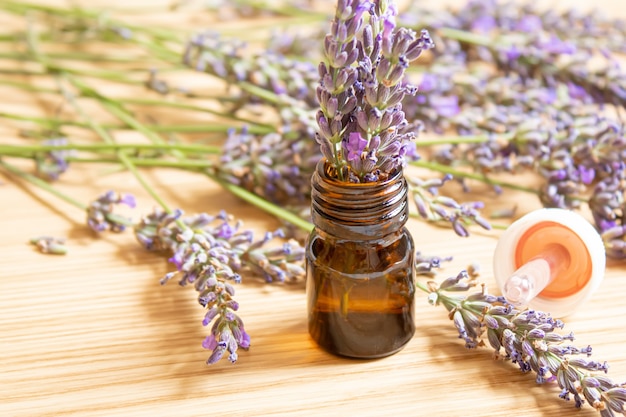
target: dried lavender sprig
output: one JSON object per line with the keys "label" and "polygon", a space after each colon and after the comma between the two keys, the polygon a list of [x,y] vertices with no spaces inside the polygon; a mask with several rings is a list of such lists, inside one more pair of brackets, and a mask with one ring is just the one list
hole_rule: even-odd
{"label": "dried lavender sprig", "polygon": [[[426,50],[434,47],[426,30],[419,35],[405,28],[397,29],[395,23],[396,7],[393,2],[379,1],[339,0],[330,33],[324,39],[324,50],[325,60],[319,66],[320,83],[317,89],[317,98],[320,108],[316,116],[319,128],[316,139],[324,156],[340,180],[356,182],[377,181],[404,164],[404,155],[410,152],[409,142],[418,134],[414,129],[406,129],[409,124],[405,118],[401,102],[405,95],[413,95],[417,90],[404,79],[406,68]],[[369,20],[364,18],[369,11]]]}
{"label": "dried lavender sprig", "polygon": [[607,254],[607,256],[618,259],[626,259],[626,225],[617,225],[605,230],[601,235]]}
{"label": "dried lavender sprig", "polygon": [[233,363],[238,359],[237,348],[247,349],[250,345],[250,336],[246,333],[242,319],[236,314],[239,304],[234,300],[235,290],[230,281],[241,282],[240,271],[247,269],[264,277],[268,281],[281,281],[298,279],[305,274],[301,265],[304,254],[303,248],[296,241],[289,241],[277,248],[265,248],[266,244],[275,237],[281,237],[280,232],[267,234],[260,240],[254,241],[252,231],[241,231],[242,222],[233,222],[231,217],[223,212],[215,216],[204,214],[183,218],[181,209],[169,214],[158,209],[143,218],[135,228],[135,236],[142,245],[150,250],[165,251],[173,254],[168,260],[176,266],[176,271],[166,274],[161,283],[165,283],[177,275],[181,275],[179,283],[183,285],[192,284],[198,293],[198,302],[208,310],[202,324],[206,326],[213,323],[210,334],[203,343],[203,347],[213,351],[206,363],[214,364],[228,352],[228,359]]}
{"label": "dried lavender sprig", "polygon": [[[501,78],[483,79],[468,89],[464,83],[459,84],[440,76],[441,72],[437,72],[438,76],[428,75],[423,83],[426,98],[430,93],[439,94],[443,86],[460,101],[457,117],[443,119],[450,125],[457,125],[461,133],[488,132],[508,132],[505,136],[499,135],[499,139],[489,139],[488,135],[484,143],[446,146],[440,146],[434,157],[441,164],[464,164],[488,178],[488,174],[503,172],[515,173],[526,170],[533,170],[543,177],[545,182],[540,188],[539,197],[545,206],[573,209],[580,206],[589,190],[595,190],[594,185],[608,176],[623,177],[624,166],[623,161],[626,151],[623,125],[605,116],[598,116],[593,109],[580,100],[568,89],[555,90],[549,102],[528,100],[528,96],[549,98],[548,91],[543,87],[527,83],[523,90],[521,80],[514,81],[508,76],[506,82]],[[605,217],[594,214],[601,210],[606,212],[606,207],[596,203],[592,208],[598,229],[602,232],[606,227],[597,220]],[[494,103],[499,104],[498,112],[494,113],[493,123],[485,117]],[[418,107],[429,120],[426,110],[434,107],[427,102],[428,106]],[[623,184],[623,180],[610,180],[617,184]],[[524,121],[518,118],[519,113],[524,115]],[[596,201],[592,195],[591,202]]]}
{"label": "dried lavender sprig", "polygon": [[[239,232],[241,223],[229,224],[232,220],[225,212],[213,217],[203,214],[181,220],[182,213],[179,209],[170,213],[156,208],[154,213],[145,216],[135,227],[135,235],[139,242],[150,250],[174,252],[170,260],[178,269],[165,275],[162,284],[177,274],[182,274],[181,285],[192,283],[200,293],[198,301],[208,309],[203,324],[207,325],[214,319],[211,334],[203,341],[203,346],[214,351],[207,362],[215,363],[228,351],[228,357],[233,363],[237,358],[237,348],[249,348],[250,339],[244,329],[242,319],[235,313],[239,305],[233,298],[235,290],[228,281],[241,279],[236,270],[247,268],[265,277],[266,281],[279,280],[293,280],[304,276],[302,265],[304,250],[296,241],[290,240],[277,248],[265,247],[266,243],[275,235],[280,237],[280,233],[268,234],[259,241],[254,241],[250,231]],[[105,217],[114,217],[109,223],[119,226],[119,219],[111,213],[111,205],[117,203],[135,203],[132,197],[109,192],[103,195],[90,206],[96,212],[105,212]],[[80,208],[87,208],[75,200],[58,191],[42,180],[0,160],[0,166]],[[215,219],[222,220],[218,226],[208,225]]]}
{"label": "dried lavender sprig", "polygon": [[446,221],[451,225],[456,234],[462,237],[470,236],[466,226],[470,224],[476,224],[487,230],[491,229],[489,222],[477,211],[485,206],[482,202],[475,202],[459,203],[451,197],[439,195],[438,191],[447,182],[452,179],[452,175],[446,175],[442,178],[437,178],[425,180],[409,176],[407,178],[407,182],[411,184],[410,191],[420,216],[425,219],[431,221]]}
{"label": "dried lavender sprig", "polygon": [[67,252],[67,248],[65,245],[65,238],[58,238],[50,236],[40,236],[30,239],[30,243],[36,246],[40,252],[48,254],[61,255],[65,255]]}
{"label": "dried lavender sprig", "polygon": [[[182,60],[185,65],[200,72],[204,72],[216,76],[229,83],[243,88],[246,93],[239,96],[239,105],[250,104],[269,97],[279,96],[286,105],[298,105],[299,100],[313,107],[312,97],[308,90],[309,86],[314,84],[316,75],[314,66],[309,62],[290,59],[280,54],[271,54],[265,53],[248,56],[244,55],[245,44],[237,40],[220,38],[217,34],[209,32],[202,32],[193,36],[186,45]],[[250,86],[258,87],[253,90]]]}
{"label": "dried lavender sprig", "polygon": [[[448,18],[444,24],[437,22],[437,31],[441,36],[461,44],[452,48],[460,53],[456,55],[460,60],[471,61],[492,62],[503,70],[520,74],[526,79],[539,79],[548,86],[554,86],[558,83],[568,84],[582,92],[590,100],[599,103],[606,103],[623,105],[626,101],[626,75],[620,70],[615,58],[605,46],[592,43],[587,30],[591,22],[587,20],[579,25],[586,33],[585,38],[579,37],[573,42],[567,33],[555,33],[550,26],[544,27],[540,18],[523,10],[511,3],[500,4],[496,1],[482,2],[470,1],[459,11],[456,19]],[[595,55],[605,59],[605,65],[590,67],[590,58]]]}
{"label": "dried lavender sprig", "polygon": [[584,356],[590,357],[592,350],[590,346],[580,348],[567,343],[574,340],[573,334],[560,334],[556,330],[563,329],[564,323],[543,312],[528,309],[519,310],[507,302],[503,297],[489,294],[483,284],[480,291],[467,295],[459,295],[459,292],[466,292],[477,284],[474,280],[469,278],[466,271],[462,271],[457,276],[448,278],[439,283],[430,280],[427,284],[418,281],[417,286],[428,294],[428,300],[433,305],[443,305],[447,310],[467,348],[474,348],[485,345],[485,338],[497,355],[516,364],[522,372],[533,372],[536,376],[536,383],[556,383],[562,390],[559,396],[566,400],[573,396],[577,408],[582,407],[585,402],[600,412],[603,417],[609,417],[624,413],[624,407],[626,403],[626,384],[619,384],[604,375],[609,370],[606,363],[579,357]]}
{"label": "dried lavender sprig", "polygon": [[[35,156],[36,170],[39,175],[49,180],[53,181],[58,179],[60,175],[67,171],[69,167],[68,157],[72,154],[66,150],[60,150],[52,149],[49,151],[40,153]],[[45,145],[57,146],[61,145],[65,145],[68,143],[67,138],[61,137],[48,139],[41,142]]]}
{"label": "dried lavender sprig", "polygon": [[[535,31],[551,33],[552,25],[542,25],[539,18],[525,9],[520,13],[518,5],[489,2],[469,2],[463,13],[454,14],[447,12],[417,22],[433,28],[433,35],[440,46],[435,52],[437,64],[442,60],[454,69],[436,73],[437,77],[427,73],[422,84],[424,106],[413,106],[424,113],[427,124],[437,129],[443,129],[453,126],[462,134],[484,131],[513,133],[515,141],[494,148],[492,142],[486,146],[463,147],[453,154],[464,158],[454,158],[449,152],[437,155],[446,160],[469,160],[476,171],[487,173],[532,167],[546,179],[539,196],[547,207],[577,208],[592,182],[601,179],[607,169],[606,162],[598,164],[594,157],[601,148],[594,145],[608,141],[607,136],[613,136],[612,141],[618,146],[617,159],[622,152],[623,132],[622,124],[606,118],[598,123],[597,108],[588,105],[595,100],[590,89],[573,82],[546,82],[542,78],[532,78],[517,71],[484,79],[475,76],[469,65],[473,63],[495,62],[491,54],[494,48],[503,47],[481,33],[498,33],[503,39],[512,33],[528,38],[529,24],[535,26]],[[580,31],[578,48],[607,55],[607,51],[600,51],[598,45],[590,42],[587,32],[595,27],[590,17],[582,17],[571,13],[567,21]],[[542,51],[551,56],[569,56],[568,37],[545,37]],[[515,131],[521,120],[515,120],[516,115],[524,115],[526,126],[535,125],[520,136]],[[576,148],[594,149],[584,158],[580,151],[575,158],[568,158]],[[452,75],[466,73],[467,80],[452,79]],[[612,127],[613,132],[605,131],[607,122]],[[449,31],[445,28],[460,29],[464,32]],[[614,30],[620,31],[623,26],[616,25]],[[444,64],[434,65],[441,69],[446,68]],[[596,135],[590,135],[590,129],[595,129]],[[614,172],[616,167],[608,167],[609,171]],[[605,229],[597,223],[600,232]],[[546,19],[554,23],[554,18]]]}
{"label": "dried lavender sprig", "polygon": [[90,203],[87,209],[87,224],[94,232],[101,232],[108,229],[114,232],[121,232],[133,224],[131,219],[118,215],[113,212],[115,205],[123,204],[133,208],[137,205],[134,196],[130,194],[123,194],[112,191],[108,191]]}
{"label": "dried lavender sprig", "polygon": [[415,255],[415,266],[416,274],[419,275],[428,276],[432,277],[436,275],[436,271],[440,268],[442,262],[448,262],[453,260],[452,256],[444,257],[430,255],[430,256],[425,255],[418,251]]}
{"label": "dried lavender sprig", "polygon": [[291,132],[294,137],[285,134],[273,133],[262,135],[251,134],[245,130],[239,131],[231,130],[223,146],[222,155],[215,168],[216,175],[232,183],[240,186],[274,203],[296,205],[303,205],[308,204],[310,193],[310,178],[317,162],[321,156],[317,147],[311,145],[310,138],[312,134],[309,129],[303,128]]}

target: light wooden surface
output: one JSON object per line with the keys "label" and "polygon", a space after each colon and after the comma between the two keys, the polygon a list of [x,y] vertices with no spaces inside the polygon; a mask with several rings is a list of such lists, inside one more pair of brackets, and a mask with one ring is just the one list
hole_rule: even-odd
{"label": "light wooden surface", "polygon": [[[537,385],[532,374],[522,374],[514,364],[495,360],[489,348],[466,351],[443,307],[431,307],[423,294],[418,294],[418,329],[412,341],[399,353],[381,360],[360,361],[337,358],[319,349],[307,335],[304,283],[270,286],[249,275],[235,290],[253,346],[233,365],[224,360],[210,367],[203,363],[209,354],[200,346],[206,331],[201,325],[203,314],[193,290],[177,286],[175,282],[162,287],[157,282],[170,268],[165,259],[142,249],[130,233],[97,237],[84,226],[84,213],[48,194],[0,172],[0,416],[256,416],[260,415],[459,416],[553,416],[574,415],[574,405],[559,399],[557,385]],[[626,265],[610,262],[603,284],[586,305],[566,320],[566,331],[574,331],[580,346],[593,345],[596,360],[607,360],[611,366],[609,375],[618,381],[626,381],[626,334],[624,327],[626,284]],[[268,215],[228,194],[201,175],[161,169],[141,170],[171,206],[183,208],[187,213],[228,211],[258,233],[273,229],[279,224]],[[453,275],[473,261],[481,263],[483,280],[495,291],[491,261],[498,233],[475,231],[469,239],[459,238],[449,231],[411,219],[408,225],[422,253],[455,256],[441,272],[442,276]],[[148,213],[155,203],[128,173],[102,174],[104,168],[74,166],[57,187],[85,203],[109,188],[132,193],[139,199],[135,213]],[[37,234],[67,237],[70,251],[66,256],[49,256],[39,253],[26,242]],[[490,203],[507,206],[515,199],[523,212],[539,207],[532,197],[510,193],[496,199],[480,185],[475,185],[473,198],[488,198]],[[36,104],[3,88],[3,107],[20,111]],[[586,405],[576,416],[598,415]],[[620,4],[617,0],[601,2],[604,8]]]}

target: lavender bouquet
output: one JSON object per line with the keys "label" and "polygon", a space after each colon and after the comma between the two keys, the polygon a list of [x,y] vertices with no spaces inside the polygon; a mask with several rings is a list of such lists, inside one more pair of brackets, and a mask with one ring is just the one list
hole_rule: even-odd
{"label": "lavender bouquet", "polygon": [[332,170],[331,175],[342,181],[355,182],[371,182],[383,180],[392,172],[403,165],[404,156],[415,156],[415,146],[411,141],[417,135],[417,125],[408,122],[402,109],[402,101],[405,95],[414,95],[418,89],[405,81],[405,72],[411,62],[434,46],[427,31],[422,31],[419,36],[414,31],[404,28],[396,28],[395,18],[398,12],[394,3],[389,1],[339,0],[330,33],[324,39],[324,54],[326,61],[319,65],[320,83],[316,91],[320,107],[316,117],[319,129],[315,137]]}

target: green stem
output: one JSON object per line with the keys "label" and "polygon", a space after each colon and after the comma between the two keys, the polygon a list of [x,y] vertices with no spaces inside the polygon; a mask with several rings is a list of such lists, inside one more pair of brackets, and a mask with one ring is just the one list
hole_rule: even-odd
{"label": "green stem", "polygon": [[[192,104],[161,100],[152,99],[130,98],[115,99],[122,103],[155,106],[165,106],[185,110],[192,110],[212,114],[218,116],[227,118],[241,122],[247,125],[256,127],[256,132],[265,133],[276,132],[276,128],[270,125],[256,122],[249,119],[240,117],[232,114],[227,114],[223,112],[210,109],[209,108]],[[220,102],[225,101],[220,98]]]}
{"label": "green stem", "polygon": [[[197,171],[211,168],[215,165],[210,161],[185,159],[179,160],[166,160],[128,157],[128,160],[135,166],[147,167],[170,168],[176,168]],[[119,163],[118,158],[79,158],[69,157],[65,159],[69,162],[84,163]]]}
{"label": "green stem", "polygon": [[328,14],[316,12],[309,9],[303,10],[290,4],[290,2],[285,2],[279,3],[260,0],[248,0],[244,1],[240,0],[234,0],[233,2],[238,5],[242,5],[253,8],[260,11],[265,11],[284,16],[305,18],[309,20],[320,21],[324,21],[328,19]]}
{"label": "green stem", "polygon": [[162,28],[158,28],[139,26],[128,24],[111,19],[101,11],[91,10],[79,7],[72,7],[71,9],[34,3],[18,2],[7,0],[3,0],[2,9],[15,14],[23,14],[34,11],[40,12],[54,16],[92,19],[102,24],[103,20],[111,26],[127,28],[134,32],[149,34],[157,38],[167,40],[179,40],[179,32]]}
{"label": "green stem", "polygon": [[[167,133],[167,132],[188,133],[224,133],[232,130],[234,126],[215,123],[207,125],[200,124],[196,125],[186,125],[182,124],[170,125],[151,125],[152,131]],[[27,121],[41,125],[47,126],[51,130],[59,131],[64,125],[90,129],[87,123],[74,120],[68,120],[52,118],[33,116],[20,115],[4,112],[0,112],[0,118],[5,118],[15,120]],[[245,126],[248,132],[254,134],[265,134],[276,130],[274,129],[270,130],[262,126]],[[127,127],[126,125],[114,124],[102,124],[103,128],[119,130]]]}
{"label": "green stem", "polygon": [[[274,126],[259,123],[252,120],[214,110],[206,107],[188,103],[184,103],[167,100],[162,100],[150,98],[130,98],[120,97],[115,100],[122,103],[131,104],[153,106],[160,106],[195,111],[212,114],[218,116],[238,121],[254,127],[256,133],[268,133],[277,131]],[[0,84],[15,87],[26,91],[44,93],[59,94],[60,90],[52,88],[37,86],[30,83],[26,83],[12,80],[0,80]],[[209,97],[217,100],[221,103],[228,101],[229,97],[217,97]]]}
{"label": "green stem", "polygon": [[[136,166],[166,168],[176,168],[194,171],[199,171],[209,169],[214,167],[214,163],[210,161],[206,160],[185,159],[171,160],[152,158],[136,158],[128,156],[129,161]],[[115,164],[120,164],[119,157],[109,157],[87,158],[69,156],[64,158],[67,162],[78,163],[92,163]],[[22,153],[4,153],[3,156],[26,159],[33,159],[35,156]]]}
{"label": "green stem", "polygon": [[417,279],[414,282],[416,287],[426,293],[430,293],[431,292],[428,288],[421,280]]}
{"label": "green stem", "polygon": [[7,161],[0,160],[0,165],[8,171],[33,184],[67,202],[75,206],[80,209],[87,210],[87,206],[86,205],[63,193],[53,187],[45,181],[33,175],[29,174],[14,166],[6,162]]}
{"label": "green stem", "polygon": [[[64,60],[73,60],[83,62],[103,62],[126,63],[132,63],[137,64],[138,60],[137,57],[113,56],[109,55],[86,53],[88,52],[51,52],[46,54],[50,58]],[[23,61],[32,59],[32,57],[28,54],[16,52],[0,52],[0,59]],[[15,35],[15,40],[17,40],[19,36]],[[148,59],[147,55],[146,57],[142,57],[142,59]]]}
{"label": "green stem", "polygon": [[183,152],[188,152],[210,154],[221,154],[222,148],[218,146],[179,144],[171,144],[167,143],[155,144],[104,143],[106,144],[78,144],[56,145],[4,145],[0,144],[0,154],[22,154],[26,153],[30,154],[34,153],[50,151],[65,150],[88,151],[93,152],[103,151],[130,150],[136,151],[143,150],[177,150]]}
{"label": "green stem", "polygon": [[280,105],[290,105],[293,103],[287,103],[285,99],[279,95],[266,89],[245,81],[243,81],[236,83],[242,90],[247,92],[260,98],[270,103]]}
{"label": "green stem", "polygon": [[516,134],[510,133],[506,134],[494,135],[481,134],[462,136],[441,136],[434,139],[426,140],[418,139],[416,142],[417,147],[425,147],[448,144],[451,145],[464,144],[483,143],[489,140],[499,140],[508,141],[514,138]]}
{"label": "green stem", "polygon": [[223,180],[211,174],[206,174],[211,178],[233,194],[271,214],[294,225],[307,232],[309,232],[313,229],[314,225],[310,223],[293,213],[264,199],[253,193],[248,191],[243,188]]}
{"label": "green stem", "polygon": [[[171,210],[167,204],[137,170],[135,166],[124,151],[119,150],[115,153],[125,167],[129,170],[142,186],[151,196],[167,213],[171,213]],[[106,143],[111,144],[115,142],[113,137],[96,121],[81,108],[75,100],[72,95],[68,93],[66,97],[73,106],[76,111],[82,116],[91,127]],[[65,74],[61,76],[78,88],[83,89],[87,87],[79,81],[70,75]],[[108,100],[101,103],[108,108],[115,108]]]}
{"label": "green stem", "polygon": [[474,179],[490,185],[495,185],[507,188],[534,194],[537,194],[537,191],[531,188],[508,182],[488,177],[483,174],[479,174],[471,172],[467,172],[455,169],[449,166],[429,161],[419,160],[410,162],[410,165],[428,169],[434,171],[453,175],[453,177]]}
{"label": "green stem", "polygon": [[[166,203],[159,195],[154,189],[143,177],[138,171],[135,166],[124,152],[119,152],[118,156],[120,160],[123,164],[134,176],[139,182],[142,186],[151,196],[163,209],[165,212],[170,213],[172,212],[171,208]],[[184,224],[177,220],[177,223]]]}
{"label": "green stem", "polygon": [[442,27],[444,28],[437,28],[436,30],[440,35],[449,39],[452,39],[467,43],[471,43],[477,45],[489,47],[492,47],[493,43],[490,37],[458,29],[450,28]]}

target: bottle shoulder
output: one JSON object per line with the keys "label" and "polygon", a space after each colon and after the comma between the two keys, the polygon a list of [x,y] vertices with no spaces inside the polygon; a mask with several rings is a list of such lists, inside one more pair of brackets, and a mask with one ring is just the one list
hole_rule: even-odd
{"label": "bottle shoulder", "polygon": [[365,240],[350,240],[336,237],[315,229],[307,239],[306,250],[307,261],[320,265],[339,271],[344,271],[356,274],[375,270],[382,271],[394,267],[412,267],[415,250],[413,239],[405,227],[396,232],[377,239]]}

